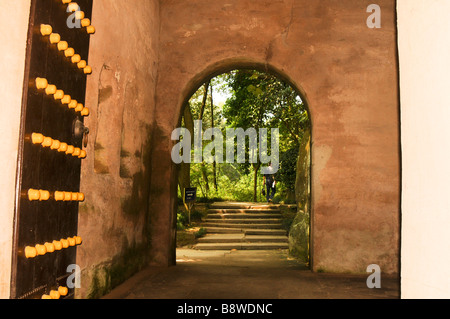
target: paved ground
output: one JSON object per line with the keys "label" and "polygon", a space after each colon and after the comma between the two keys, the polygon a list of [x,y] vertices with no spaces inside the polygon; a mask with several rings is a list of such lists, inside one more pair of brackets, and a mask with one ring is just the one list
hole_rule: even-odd
{"label": "paved ground", "polygon": [[321,274],[313,273],[301,264],[287,257],[286,251],[199,251],[188,249],[177,249],[177,266],[169,268],[149,268],[141,272],[106,296],[105,299],[182,299],[186,300],[213,299],[395,299],[399,298],[399,279],[382,275],[382,289],[369,289],[366,285],[367,276],[351,275]]}

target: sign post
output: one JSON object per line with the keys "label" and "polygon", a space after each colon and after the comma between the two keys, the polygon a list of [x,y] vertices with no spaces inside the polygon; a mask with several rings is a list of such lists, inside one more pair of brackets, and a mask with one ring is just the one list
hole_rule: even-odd
{"label": "sign post", "polygon": [[191,224],[191,211],[194,205],[195,205],[197,193],[197,188],[185,188],[184,191],[184,197],[183,195],[184,204],[186,208],[188,211],[189,220],[189,224]]}

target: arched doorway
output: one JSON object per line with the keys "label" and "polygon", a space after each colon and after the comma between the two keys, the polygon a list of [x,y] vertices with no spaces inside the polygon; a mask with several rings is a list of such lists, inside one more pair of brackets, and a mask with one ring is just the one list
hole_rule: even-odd
{"label": "arched doorway", "polygon": [[[312,267],[314,271],[365,273],[369,264],[377,263],[387,274],[398,271],[399,177],[398,101],[394,10],[385,10],[384,27],[380,30],[368,29],[366,23],[367,11],[358,4],[328,4],[326,13],[320,4],[310,5],[301,1],[287,7],[284,2],[270,3],[258,10],[252,10],[248,2],[241,1],[230,4],[215,4],[191,7],[188,16],[185,2],[171,2],[162,4],[160,44],[159,71],[157,80],[152,152],[152,190],[149,209],[154,216],[152,225],[154,262],[165,265],[174,263],[176,193],[177,187],[176,166],[171,163],[171,153],[174,143],[169,142],[172,131],[178,127],[185,102],[208,78],[238,68],[251,68],[274,72],[297,88],[308,104],[312,123],[311,155]],[[330,19],[331,12],[341,12],[340,19]],[[386,7],[395,8],[391,1],[385,1]]]}
{"label": "arched doorway", "polygon": [[[251,90],[250,96],[259,95],[264,96],[265,105],[256,111],[261,117],[268,116],[273,121],[278,115],[278,124],[284,126],[283,142],[289,134],[288,142],[289,146],[283,146],[277,159],[277,179],[282,182],[280,189],[283,194],[275,199],[275,203],[290,208],[289,216],[284,215],[283,226],[289,237],[289,250],[291,254],[299,258],[309,266],[311,261],[311,227],[312,223],[311,212],[311,146],[312,136],[311,119],[307,101],[304,94],[290,82],[285,74],[266,64],[230,61],[230,65],[221,67],[199,81],[202,84],[195,88],[196,96],[201,95],[198,109],[193,110],[191,95],[186,98],[180,115],[179,126],[188,127],[189,135],[194,143],[194,120],[199,123],[210,109],[208,123],[213,116],[214,108],[212,85],[213,80],[218,76],[234,74],[236,80],[236,74],[240,74],[240,80],[246,77],[250,81],[245,83],[242,91]],[[236,194],[224,198],[224,193],[218,196],[217,183],[217,158],[212,164],[214,184],[212,181],[213,201],[220,201],[227,200],[242,201],[246,199],[254,203],[266,201],[261,196],[260,192],[263,182],[261,171],[264,165],[256,160],[252,166],[252,180],[253,196],[247,198],[241,197],[236,198]],[[211,201],[205,193],[209,192],[209,186],[205,162],[201,163],[205,185],[197,179],[191,181],[190,175],[192,171],[190,163],[181,162],[177,165],[178,183],[178,203],[182,202],[184,187],[198,187],[198,196],[202,198],[203,203]],[[269,107],[270,101],[266,95],[277,95],[274,85],[278,89],[291,90],[291,105],[285,101],[279,102],[278,111]],[[235,105],[234,116],[245,117],[245,112],[250,111],[235,110],[241,107]],[[264,77],[265,81],[273,81],[261,89],[258,82],[260,77]],[[205,125],[211,129],[215,129],[213,120],[211,125]],[[241,130],[249,130],[248,125]],[[180,218],[180,208],[176,215]],[[250,160],[248,149],[246,157]],[[302,115],[296,118],[296,112]],[[191,161],[197,155],[192,154]],[[178,217],[177,227],[181,222]],[[228,116],[233,113],[228,110]],[[228,230],[218,230],[223,233]],[[280,108],[284,110],[278,114]],[[292,101],[294,94],[296,100]],[[292,113],[287,113],[288,108]],[[255,126],[261,125],[255,122]],[[290,110],[295,107],[299,109]],[[260,109],[264,111],[259,114]],[[220,163],[225,162],[219,159]],[[251,101],[256,104],[256,100]],[[235,114],[240,111],[240,115]]]}

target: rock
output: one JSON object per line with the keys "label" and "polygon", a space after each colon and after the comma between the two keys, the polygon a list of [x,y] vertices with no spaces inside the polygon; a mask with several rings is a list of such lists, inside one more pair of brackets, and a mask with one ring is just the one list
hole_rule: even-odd
{"label": "rock", "polygon": [[292,256],[299,258],[302,262],[309,263],[309,243],[310,239],[309,237],[310,221],[309,214],[304,213],[303,211],[299,211],[294,220],[291,226],[289,234],[289,251]]}

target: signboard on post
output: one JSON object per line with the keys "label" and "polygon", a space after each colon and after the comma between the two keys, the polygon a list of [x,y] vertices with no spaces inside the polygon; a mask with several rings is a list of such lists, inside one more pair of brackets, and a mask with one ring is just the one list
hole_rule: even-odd
{"label": "signboard on post", "polygon": [[197,188],[185,188],[184,190],[184,194],[183,199],[185,206],[188,211],[189,217],[189,225],[191,222],[191,212],[192,208],[195,204],[197,196]]}
{"label": "signboard on post", "polygon": [[184,203],[187,204],[191,203],[195,203],[197,195],[197,188],[185,188],[184,195]]}

